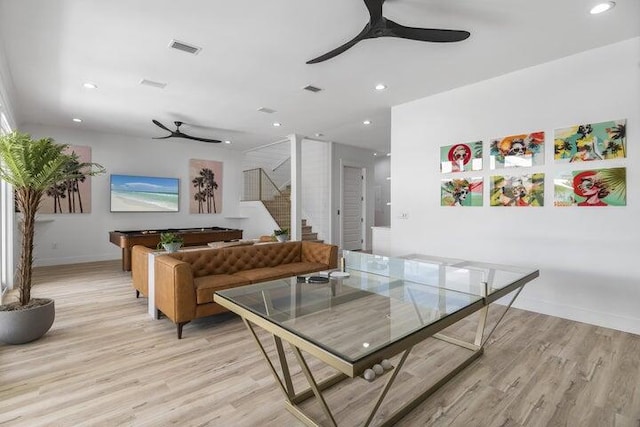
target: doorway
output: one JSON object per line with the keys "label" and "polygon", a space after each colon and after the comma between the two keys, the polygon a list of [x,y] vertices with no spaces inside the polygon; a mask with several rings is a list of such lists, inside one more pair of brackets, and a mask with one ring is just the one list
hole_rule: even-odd
{"label": "doorway", "polygon": [[341,228],[341,248],[347,250],[362,250],[364,247],[364,228],[365,224],[364,211],[365,202],[364,198],[365,176],[365,169],[361,167],[343,165],[342,173]]}

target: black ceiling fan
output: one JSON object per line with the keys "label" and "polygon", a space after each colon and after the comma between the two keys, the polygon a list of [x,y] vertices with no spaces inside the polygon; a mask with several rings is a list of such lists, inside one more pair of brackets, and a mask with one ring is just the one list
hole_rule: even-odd
{"label": "black ceiling fan", "polygon": [[361,32],[351,40],[339,47],[325,54],[306,62],[308,64],[315,64],[332,58],[344,52],[362,40],[383,37],[393,37],[402,38],[420,41],[445,43],[443,42],[457,42],[467,39],[470,35],[469,31],[457,30],[439,29],[417,28],[404,26],[396,23],[384,17],[382,12],[384,0],[363,0],[369,12],[370,19]]}
{"label": "black ceiling fan", "polygon": [[180,131],[180,126],[184,123],[180,121],[173,121],[176,127],[175,131],[171,130],[157,120],[153,119],[152,122],[159,127],[165,130],[170,132],[170,135],[163,137],[153,137],[153,139],[166,139],[176,137],[188,139],[205,142],[212,143],[221,143],[222,141],[214,139],[210,139],[191,136],[184,133]]}

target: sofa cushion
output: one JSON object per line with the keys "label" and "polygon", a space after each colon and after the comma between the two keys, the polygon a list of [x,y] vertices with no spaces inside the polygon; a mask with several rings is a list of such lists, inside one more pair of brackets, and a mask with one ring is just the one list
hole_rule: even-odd
{"label": "sofa cushion", "polygon": [[197,304],[204,304],[213,302],[214,291],[251,284],[249,280],[241,277],[225,274],[218,274],[216,275],[212,275],[200,277],[194,279],[194,287],[196,291],[196,300]]}
{"label": "sofa cushion", "polygon": [[301,246],[299,242],[286,242],[284,243],[278,243],[255,245],[247,247],[235,247],[222,249],[224,261],[222,267],[224,273],[233,274],[242,271],[271,267],[276,267],[282,264],[301,261]]}
{"label": "sofa cushion", "polygon": [[223,250],[206,248],[207,249],[191,250],[185,250],[181,252],[167,254],[167,256],[189,263],[192,269],[194,278],[202,277],[212,275],[230,273],[224,269],[225,257]]}
{"label": "sofa cushion", "polygon": [[292,274],[289,275],[297,275],[310,273],[329,269],[328,264],[317,263],[309,262],[295,262],[287,264],[281,266]]}
{"label": "sofa cushion", "polygon": [[234,276],[243,278],[249,280],[253,283],[263,281],[274,280],[289,277],[295,275],[283,266],[275,266],[277,267],[258,268],[247,270],[239,271],[232,276]]}

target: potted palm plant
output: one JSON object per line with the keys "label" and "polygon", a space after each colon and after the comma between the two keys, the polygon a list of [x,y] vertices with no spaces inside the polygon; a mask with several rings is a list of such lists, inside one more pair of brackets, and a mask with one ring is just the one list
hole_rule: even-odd
{"label": "potted palm plant", "polygon": [[58,144],[51,138],[33,140],[30,135],[18,132],[0,136],[0,178],[13,186],[17,206],[23,217],[19,225],[21,236],[21,244],[19,260],[14,284],[18,291],[18,301],[3,304],[0,300],[0,342],[11,344],[22,344],[39,338],[47,332],[53,323],[55,316],[54,301],[49,299],[31,297],[33,257],[33,248],[36,214],[43,196],[47,189],[59,182],[104,173],[104,168],[98,164],[79,162],[76,154],[65,154],[68,144]]}

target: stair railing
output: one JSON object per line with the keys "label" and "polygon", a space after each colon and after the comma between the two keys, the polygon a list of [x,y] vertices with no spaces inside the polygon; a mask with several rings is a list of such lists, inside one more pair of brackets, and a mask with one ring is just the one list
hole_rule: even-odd
{"label": "stair railing", "polygon": [[243,201],[261,201],[279,226],[281,228],[290,228],[290,196],[285,192],[281,192],[265,171],[261,168],[257,168],[244,171],[244,184]]}
{"label": "stair railing", "polygon": [[282,194],[282,193],[268,175],[262,168],[256,168],[243,171],[244,177],[244,184],[243,201],[259,201],[272,200],[277,196]]}

